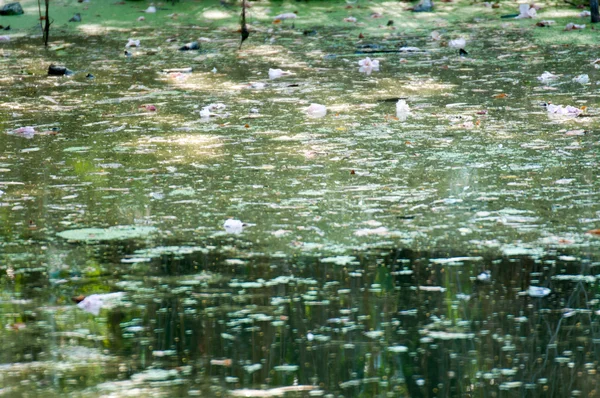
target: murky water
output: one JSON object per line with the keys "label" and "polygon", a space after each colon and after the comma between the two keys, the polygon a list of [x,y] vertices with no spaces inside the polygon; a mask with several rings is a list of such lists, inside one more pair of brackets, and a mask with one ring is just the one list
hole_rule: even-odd
{"label": "murky water", "polygon": [[[536,47],[514,26],[501,34],[471,27],[470,57],[463,58],[428,37],[394,34],[358,48],[345,30],[318,28],[306,35],[288,25],[257,38],[240,52],[227,32],[203,32],[202,51],[178,52],[179,43],[166,43],[163,30],[141,37],[142,47],[123,55],[127,35],[68,40],[65,51],[41,51],[38,42],[27,38],[1,47],[0,136],[0,324],[0,396],[226,396],[429,397],[596,396],[600,341],[598,275],[600,238],[590,232],[600,225],[598,165],[598,78],[592,46]],[[563,120],[549,117],[541,102],[588,107],[582,118]],[[111,292],[125,293],[107,297],[97,315],[81,310],[70,298]],[[382,67],[368,76],[358,72],[358,61],[368,55],[379,60]],[[329,107],[326,117],[311,120],[301,111],[313,102]],[[64,64],[77,73],[69,77],[46,77],[49,63]],[[413,111],[404,122],[395,117],[397,98],[405,98]],[[248,223],[241,234],[227,233],[222,225],[229,217]],[[419,47],[419,52],[363,54],[367,51],[393,50],[402,46]],[[225,104],[209,118],[200,117],[201,109],[216,103]],[[268,68],[288,70],[294,74],[270,81]],[[536,79],[547,69],[561,76],[545,84]],[[38,134],[29,137],[11,132],[32,125]],[[571,79],[586,72],[593,83],[582,86]],[[86,228],[100,230],[77,232],[65,239],[61,233]],[[193,73],[163,71],[192,66]]]}

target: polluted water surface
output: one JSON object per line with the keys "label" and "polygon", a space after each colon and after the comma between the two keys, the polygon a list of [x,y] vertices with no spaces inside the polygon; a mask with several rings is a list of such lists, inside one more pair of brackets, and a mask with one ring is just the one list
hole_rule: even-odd
{"label": "polluted water surface", "polygon": [[12,25],[0,41],[0,337],[0,395],[13,396],[142,396],[340,397],[595,396],[598,390],[600,207],[598,94],[600,73],[593,29],[565,29],[565,25],[582,23],[581,10],[441,3],[431,12],[411,13],[402,3],[370,2],[250,2],[246,13],[249,35],[240,48],[239,7],[231,2],[172,2],[75,3],[55,11],[48,50],[43,48],[30,1],[23,1],[26,14],[2,18]]}

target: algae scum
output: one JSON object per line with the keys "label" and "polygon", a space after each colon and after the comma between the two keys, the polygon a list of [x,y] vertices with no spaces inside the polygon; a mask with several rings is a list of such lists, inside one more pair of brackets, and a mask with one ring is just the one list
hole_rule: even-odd
{"label": "algae scum", "polygon": [[[419,17],[422,23],[403,30],[399,8],[393,27],[370,19],[371,10],[317,3],[311,22],[301,21],[312,5],[301,5],[298,20],[272,24],[267,16],[292,10],[284,5],[250,10],[251,36],[240,51],[234,28],[174,30],[170,28],[113,31],[108,35],[62,35],[50,50],[42,50],[39,38],[23,34],[0,46],[0,226],[0,396],[324,396],[328,397],[539,396],[595,396],[598,390],[599,326],[600,207],[598,101],[600,72],[592,63],[597,55],[591,45],[533,44],[531,21],[498,22],[496,11],[481,11],[484,17],[450,25],[442,12]],[[550,116],[542,103],[586,107],[582,116],[574,118]],[[324,23],[328,6],[337,16],[353,13],[358,23]],[[46,77],[49,63],[63,64],[76,73],[65,77]],[[446,43],[466,36],[469,57],[462,57]],[[368,56],[380,64],[370,75],[359,72],[358,62]],[[327,106],[327,115],[313,118],[302,111],[314,103]],[[200,38],[200,50],[178,52],[183,43]],[[399,97],[411,107],[408,116],[395,113]],[[269,69],[283,69],[283,77],[269,79]],[[208,15],[234,11],[215,5]],[[125,49],[129,37],[140,41],[140,46]],[[588,73],[589,84],[572,80]],[[556,77],[538,80],[545,70]],[[434,28],[443,36],[433,41]]]}

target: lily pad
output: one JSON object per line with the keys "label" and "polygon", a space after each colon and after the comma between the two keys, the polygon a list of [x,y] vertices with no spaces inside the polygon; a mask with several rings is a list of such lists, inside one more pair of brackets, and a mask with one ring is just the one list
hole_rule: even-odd
{"label": "lily pad", "polygon": [[158,228],[145,226],[114,226],[116,227],[102,228],[87,228],[63,231],[56,234],[58,236],[71,241],[89,242],[119,240],[142,238],[158,230],[156,229]]}

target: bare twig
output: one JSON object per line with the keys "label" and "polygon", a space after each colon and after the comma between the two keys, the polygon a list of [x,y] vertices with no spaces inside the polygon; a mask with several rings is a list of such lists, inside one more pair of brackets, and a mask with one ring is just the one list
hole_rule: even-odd
{"label": "bare twig", "polygon": [[44,23],[45,21],[44,30],[44,43],[45,47],[48,47],[49,33],[51,23],[49,19],[49,4],[50,0],[45,0],[45,18]]}
{"label": "bare twig", "polygon": [[[38,9],[39,15],[40,27],[42,31],[44,46],[46,47],[48,46],[49,36],[50,25],[53,23],[49,19],[49,4],[50,0],[44,0],[45,6],[45,16],[42,15],[41,4],[41,0],[38,0]],[[42,21],[44,22],[42,25]]]}
{"label": "bare twig", "polygon": [[245,40],[249,37],[249,32],[246,23],[246,0],[242,0],[242,8],[241,29],[241,37],[240,48]]}

